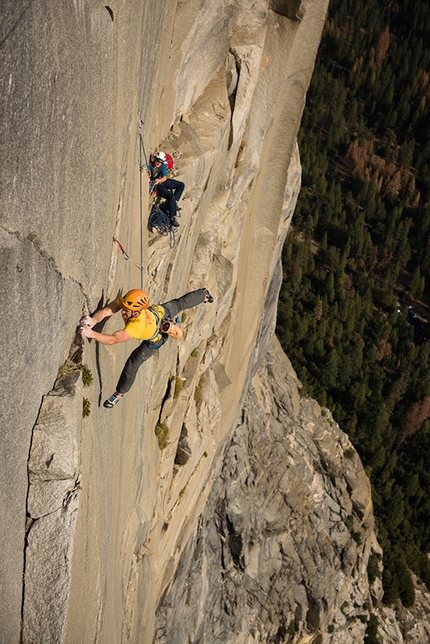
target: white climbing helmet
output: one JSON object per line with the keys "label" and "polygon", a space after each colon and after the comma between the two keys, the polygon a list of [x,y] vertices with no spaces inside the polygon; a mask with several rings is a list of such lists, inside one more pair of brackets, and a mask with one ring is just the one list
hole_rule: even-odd
{"label": "white climbing helmet", "polygon": [[156,159],[161,161],[164,163],[166,160],[166,155],[164,152],[160,151],[156,153],[155,156]]}

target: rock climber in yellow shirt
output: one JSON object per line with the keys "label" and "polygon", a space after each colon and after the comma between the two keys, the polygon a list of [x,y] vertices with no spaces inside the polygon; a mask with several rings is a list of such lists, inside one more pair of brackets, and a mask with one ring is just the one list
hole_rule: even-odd
{"label": "rock climber in yellow shirt", "polygon": [[[182,332],[173,321],[181,310],[190,308],[202,303],[213,302],[213,298],[207,289],[202,288],[162,304],[149,306],[149,298],[147,293],[140,289],[133,289],[129,291],[122,297],[108,304],[103,308],[96,311],[93,315],[83,318],[80,323],[79,332],[88,338],[92,338],[103,344],[112,345],[124,342],[132,338],[143,341],[130,355],[123,369],[115,391],[103,404],[107,409],[115,406],[123,395],[128,392],[133,384],[140,366],[154,354],[154,350],[159,349],[167,340],[169,335],[178,338],[182,337]],[[125,324],[124,329],[116,331],[112,334],[106,334],[92,330],[94,326],[105,318],[110,316],[120,311]]]}

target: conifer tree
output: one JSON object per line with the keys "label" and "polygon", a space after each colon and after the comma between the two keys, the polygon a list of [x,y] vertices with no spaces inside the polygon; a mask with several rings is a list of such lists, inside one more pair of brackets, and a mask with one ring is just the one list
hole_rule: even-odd
{"label": "conifer tree", "polygon": [[[283,253],[284,281],[280,296],[277,333],[307,392],[329,408],[354,442],[372,482],[375,513],[384,554],[384,601],[390,603],[400,599],[406,605],[414,600],[410,568],[430,587],[430,563],[426,554],[430,549],[430,421],[426,413],[430,390],[430,341],[417,344],[413,328],[407,317],[407,305],[414,297],[424,319],[430,306],[430,72],[430,45],[425,28],[430,22],[430,5],[420,0],[411,7],[407,0],[381,0],[381,4],[332,0],[299,136],[303,167],[303,186],[294,219],[294,230],[288,235]],[[413,471],[413,484],[407,482]]]}

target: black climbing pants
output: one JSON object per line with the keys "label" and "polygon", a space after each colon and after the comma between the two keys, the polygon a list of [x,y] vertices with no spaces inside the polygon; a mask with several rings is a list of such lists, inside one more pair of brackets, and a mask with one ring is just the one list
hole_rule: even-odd
{"label": "black climbing pants", "polygon": [[[128,392],[134,383],[138,370],[143,363],[154,355],[155,349],[150,346],[147,341],[143,341],[130,355],[123,369],[116,388],[116,392],[124,394]],[[168,310],[168,313],[172,319],[181,311],[195,306],[204,302],[207,290],[203,288],[183,295],[179,298],[161,304],[162,307]]]}
{"label": "black climbing pants", "polygon": [[176,209],[177,203],[181,197],[185,187],[184,183],[178,180],[174,179],[168,179],[164,182],[156,185],[157,194],[166,200],[168,206],[169,212],[169,216],[171,220],[175,218],[177,210]]}

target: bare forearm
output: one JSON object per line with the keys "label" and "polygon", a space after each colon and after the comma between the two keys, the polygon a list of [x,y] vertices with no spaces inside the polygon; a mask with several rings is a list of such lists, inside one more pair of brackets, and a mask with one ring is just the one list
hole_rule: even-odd
{"label": "bare forearm", "polygon": [[110,316],[119,310],[119,309],[118,305],[114,302],[110,304],[109,304],[103,308],[98,310],[91,316],[97,323],[101,322],[105,318]]}
{"label": "bare forearm", "polygon": [[118,340],[116,336],[112,334],[104,334],[99,332],[93,331],[91,337],[102,344],[107,345],[113,345],[118,343]]}
{"label": "bare forearm", "polygon": [[125,329],[116,331],[112,334],[106,334],[94,331],[90,326],[84,325],[80,327],[79,332],[83,335],[90,339],[94,339],[99,342],[105,345],[112,345],[127,341],[132,337],[124,330]]}

